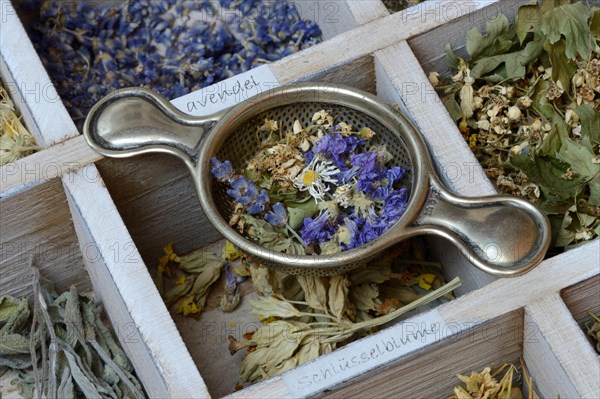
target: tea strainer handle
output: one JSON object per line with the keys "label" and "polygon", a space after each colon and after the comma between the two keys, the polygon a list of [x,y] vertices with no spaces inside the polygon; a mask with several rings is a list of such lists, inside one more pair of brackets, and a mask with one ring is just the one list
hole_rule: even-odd
{"label": "tea strainer handle", "polygon": [[162,152],[171,154],[180,158],[193,170],[196,161],[198,145],[204,136],[218,121],[220,114],[200,118],[187,115],[177,109],[163,97],[150,90],[142,88],[127,88],[118,90],[108,95],[101,100],[92,108],[87,117],[84,126],[83,133],[90,146],[102,155],[121,158],[152,152]]}
{"label": "tea strainer handle", "polygon": [[436,178],[432,178],[430,189],[420,214],[411,227],[423,234],[433,234],[444,237],[454,243],[473,265],[488,273],[501,277],[505,277],[521,275],[537,265],[543,258],[550,244],[550,227],[548,219],[539,209],[528,201],[517,197],[501,195],[482,197],[460,197],[447,190]]}

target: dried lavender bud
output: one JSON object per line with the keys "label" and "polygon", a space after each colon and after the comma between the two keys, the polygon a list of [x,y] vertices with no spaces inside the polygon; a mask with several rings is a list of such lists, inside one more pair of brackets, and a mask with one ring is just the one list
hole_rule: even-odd
{"label": "dried lavender bud", "polygon": [[119,88],[131,86],[141,86],[154,89],[170,100],[246,71],[256,66],[277,60],[319,42],[321,31],[315,23],[302,19],[294,6],[285,1],[225,0],[207,2],[196,0],[141,0],[129,2],[73,2],[30,0],[20,0],[17,4],[22,15],[39,15],[27,24],[31,39],[69,112],[80,128],[89,109],[106,94]]}

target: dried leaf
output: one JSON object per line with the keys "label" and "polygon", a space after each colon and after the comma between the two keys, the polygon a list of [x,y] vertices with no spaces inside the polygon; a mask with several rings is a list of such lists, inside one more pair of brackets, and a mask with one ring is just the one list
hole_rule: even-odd
{"label": "dried leaf", "polygon": [[298,365],[303,364],[315,359],[320,356],[321,352],[320,353],[321,346],[316,336],[311,335],[306,337],[302,340],[301,345],[296,356],[298,359]]}
{"label": "dried leaf", "polygon": [[518,13],[515,25],[515,30],[521,44],[523,43],[527,35],[527,33],[531,32],[533,28],[538,26],[541,20],[542,16],[540,9],[537,5],[524,5],[519,8]]}
{"label": "dried leaf", "polygon": [[513,43],[510,39],[512,35],[509,31],[509,22],[507,17],[501,14],[494,18],[490,19],[486,24],[487,35],[485,37],[480,33],[478,28],[473,28],[467,31],[466,40],[466,47],[468,52],[472,59],[500,54],[505,52],[512,47]]}
{"label": "dried leaf", "polygon": [[192,276],[186,279],[185,283],[180,285],[176,285],[171,289],[164,294],[164,300],[167,306],[172,306],[176,302],[188,294],[192,287],[195,279]]}
{"label": "dried leaf", "polygon": [[590,29],[588,24],[588,20],[591,16],[589,8],[580,2],[572,3],[553,8],[544,13],[541,23],[540,28],[550,43],[555,45],[563,36],[566,42],[565,51],[565,55],[570,59],[575,59],[577,55],[583,59],[587,59],[591,50],[589,39],[590,35]]}
{"label": "dried leaf", "polygon": [[302,287],[305,295],[305,301],[314,309],[325,311],[327,310],[327,292],[324,285],[323,280],[321,277],[308,276],[304,275],[297,276],[298,281]]}
{"label": "dried leaf", "polygon": [[257,299],[249,301],[252,307],[251,313],[262,319],[267,319],[271,317],[285,318],[298,317],[300,316],[300,311],[294,307],[290,302],[273,297],[267,297],[259,296]]}
{"label": "dried leaf", "polygon": [[595,155],[587,148],[583,145],[569,138],[565,138],[562,142],[561,150],[557,155],[558,159],[570,165],[573,170],[580,176],[587,181],[590,191],[589,203],[593,205],[600,205],[600,164],[596,164],[591,161]]}
{"label": "dried leaf", "polygon": [[350,282],[345,275],[337,275],[329,278],[328,305],[331,312],[341,320],[345,315],[348,307],[348,295]]}
{"label": "dried leaf", "polygon": [[369,284],[351,285],[349,292],[349,299],[356,309],[364,311],[371,311],[376,309],[377,305],[376,300],[379,295],[379,287],[374,283]]}

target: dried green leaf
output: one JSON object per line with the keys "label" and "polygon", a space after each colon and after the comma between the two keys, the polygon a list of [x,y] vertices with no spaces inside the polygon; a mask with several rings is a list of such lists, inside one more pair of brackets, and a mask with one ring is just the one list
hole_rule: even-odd
{"label": "dried green leaf", "polygon": [[331,312],[341,320],[345,315],[348,307],[348,295],[350,282],[345,275],[337,275],[329,278],[328,305]]}
{"label": "dried green leaf", "polygon": [[32,367],[31,355],[29,354],[4,355],[0,357],[0,367],[7,367],[14,370],[19,370],[28,369]]}
{"label": "dried green leaf", "polygon": [[566,56],[565,49],[566,44],[564,39],[562,39],[553,44],[547,43],[543,46],[548,54],[552,67],[552,79],[556,82],[560,82],[564,90],[569,91],[571,86],[571,81],[577,70],[577,66],[574,61]]}
{"label": "dried green leaf", "polygon": [[489,20],[486,24],[486,31],[487,33],[485,37],[480,33],[478,28],[475,27],[466,32],[466,48],[472,60],[504,53],[512,47],[513,42],[510,38],[514,35],[509,30],[509,22],[507,16],[500,14],[496,17]]}
{"label": "dried green leaf", "polygon": [[75,391],[70,369],[66,367],[63,370],[60,383],[57,392],[57,397],[60,398],[71,399],[75,397]]}
{"label": "dried green leaf", "polygon": [[462,113],[461,108],[454,95],[454,93],[450,94],[452,95],[448,95],[443,98],[443,102],[452,119],[452,120],[457,121],[461,119],[462,117]]}
{"label": "dried green leaf", "polygon": [[448,67],[452,70],[457,70],[458,68],[459,63],[459,59],[456,55],[452,49],[451,45],[449,43],[445,46],[445,50]]}
{"label": "dried green leaf", "polygon": [[302,287],[305,295],[305,301],[314,309],[325,311],[327,310],[327,292],[324,285],[322,277],[309,276],[305,275],[298,275],[297,277],[298,281]]}
{"label": "dried green leaf", "polygon": [[529,64],[540,56],[543,48],[541,39],[528,42],[523,49],[510,53],[496,55],[488,57],[482,58],[475,62],[470,75],[475,78],[485,77],[486,74],[496,71],[499,66],[504,64],[504,70],[499,74],[502,80],[509,79],[516,79],[523,78],[526,73],[526,68]]}
{"label": "dried green leaf", "polygon": [[288,223],[292,229],[296,229],[300,228],[303,224],[304,218],[312,218],[318,211],[318,205],[314,199],[310,196],[306,198],[306,200],[301,202],[297,201],[287,201],[284,203],[286,207],[289,215],[289,219]]}
{"label": "dried green leaf", "polygon": [[591,161],[595,155],[587,148],[583,145],[569,138],[565,138],[562,141],[561,151],[556,155],[558,159],[570,165],[573,170],[580,176],[587,181],[590,191],[589,203],[593,205],[600,205],[600,164],[596,164]]}
{"label": "dried green leaf", "polygon": [[222,257],[219,262],[210,263],[206,264],[201,273],[198,274],[190,291],[189,294],[193,296],[196,303],[201,311],[204,309],[207,297],[211,287],[219,278],[221,270],[225,263],[225,261]]}
{"label": "dried green leaf", "polygon": [[593,13],[590,23],[590,31],[592,35],[596,37],[600,37],[600,10],[596,9]]}
{"label": "dried green leaf", "polygon": [[74,380],[78,387],[82,392],[86,398],[102,398],[97,386],[92,382],[87,374],[80,367],[80,365],[77,361],[75,355],[64,350],[64,354],[67,360]]}
{"label": "dried green leaf", "polygon": [[566,4],[551,9],[544,13],[542,19],[540,26],[541,31],[546,37],[550,44],[556,44],[563,36],[565,39],[565,54],[569,59],[574,60],[578,55],[583,59],[587,59],[591,50],[589,38],[590,36],[590,29],[588,23],[590,16],[590,9],[581,2],[577,2],[573,4]]}
{"label": "dried green leaf", "polygon": [[5,321],[11,319],[19,310],[23,308],[23,304],[27,304],[27,299],[23,298],[19,299],[14,297],[8,296],[2,296],[0,299],[0,321]]}
{"label": "dried green leaf", "polygon": [[594,153],[594,148],[597,147],[600,142],[600,112],[588,104],[583,104],[574,110],[579,117],[582,128],[581,131],[581,144]]}
{"label": "dried green leaf", "polygon": [[571,180],[567,180],[563,178],[569,166],[569,165],[555,158],[547,156],[535,156],[522,154],[511,158],[510,162],[514,167],[523,171],[533,183],[538,185],[548,198],[558,198],[564,200],[578,196],[581,192],[584,186],[584,179],[578,176]]}
{"label": "dried green leaf", "polygon": [[24,336],[20,334],[7,334],[0,336],[0,355],[4,356],[18,354],[25,354],[30,352],[30,340]]}
{"label": "dried green leaf", "polygon": [[537,5],[524,5],[519,8],[518,13],[515,25],[515,30],[521,44],[523,43],[528,33],[532,31],[532,29],[538,26],[541,20],[542,15],[540,9]]}
{"label": "dried green leaf", "polygon": [[26,297],[20,299],[12,297],[5,297],[7,296],[0,298],[0,321],[4,321],[4,325],[0,329],[0,336],[6,334],[20,332],[28,323],[30,314],[28,301]]}

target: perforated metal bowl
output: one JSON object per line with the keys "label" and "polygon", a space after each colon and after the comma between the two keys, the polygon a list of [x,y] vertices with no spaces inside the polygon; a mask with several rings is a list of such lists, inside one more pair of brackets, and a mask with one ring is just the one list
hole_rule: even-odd
{"label": "perforated metal bowl", "polygon": [[[135,88],[118,91],[102,99],[89,113],[84,128],[84,135],[91,146],[101,154],[112,157],[126,157],[149,152],[163,152],[175,155],[184,161],[193,175],[201,206],[210,222],[232,243],[268,267],[290,273],[322,276],[347,272],[371,260],[393,245],[409,237],[425,234],[439,235],[449,240],[478,268],[497,276],[511,276],[524,273],[542,260],[549,244],[549,224],[547,218],[531,203],[512,196],[495,196],[475,198],[458,197],[447,190],[436,175],[426,146],[415,127],[400,113],[371,94],[342,85],[320,84],[311,83],[277,88],[247,100],[229,110],[203,118],[191,117],[180,112],[162,97],[148,90]],[[409,190],[410,198],[405,214],[387,232],[364,246],[334,255],[310,255],[296,256],[268,250],[241,235],[227,224],[233,205],[223,186],[210,176],[210,160],[213,156],[231,161],[237,170],[242,170],[258,150],[257,129],[266,118],[279,121],[284,131],[291,130],[296,119],[306,126],[316,111],[327,109],[339,120],[352,124],[355,129],[369,127],[375,131],[377,143],[384,143],[394,157],[394,163],[409,171],[402,182]]]}

